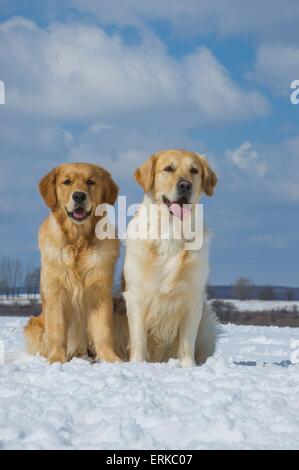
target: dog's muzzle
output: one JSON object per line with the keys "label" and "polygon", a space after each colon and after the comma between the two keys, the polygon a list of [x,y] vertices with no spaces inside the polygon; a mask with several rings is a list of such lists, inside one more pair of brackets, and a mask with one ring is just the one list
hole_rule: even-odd
{"label": "dog's muzzle", "polygon": [[84,220],[88,218],[91,214],[92,210],[88,211],[86,210],[85,205],[87,200],[87,196],[85,192],[78,191],[73,193],[72,198],[74,205],[74,207],[72,211],[70,211],[66,209],[68,216],[74,220],[79,222]]}
{"label": "dog's muzzle", "polygon": [[173,201],[171,201],[165,196],[163,196],[163,203],[167,206],[169,211],[173,216],[177,217],[182,220],[187,219],[191,214],[191,205],[186,197],[182,197]]}
{"label": "dog's muzzle", "polygon": [[78,207],[71,211],[66,210],[69,217],[77,221],[82,221],[91,216],[92,210],[88,211],[81,207]]}
{"label": "dog's muzzle", "polygon": [[186,179],[180,179],[177,184],[177,193],[180,199],[181,198],[185,197],[189,202],[190,197],[192,193],[193,186],[192,182]]}

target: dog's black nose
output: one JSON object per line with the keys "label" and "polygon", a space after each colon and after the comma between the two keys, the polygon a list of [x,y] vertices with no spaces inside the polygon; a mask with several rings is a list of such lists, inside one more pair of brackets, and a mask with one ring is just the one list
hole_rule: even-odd
{"label": "dog's black nose", "polygon": [[82,204],[86,199],[86,193],[82,192],[76,192],[74,193],[73,193],[72,197],[75,203],[78,204]]}
{"label": "dog's black nose", "polygon": [[182,179],[178,181],[177,187],[180,192],[181,193],[185,193],[183,194],[190,193],[192,190],[192,182],[189,182],[191,181],[184,179]]}

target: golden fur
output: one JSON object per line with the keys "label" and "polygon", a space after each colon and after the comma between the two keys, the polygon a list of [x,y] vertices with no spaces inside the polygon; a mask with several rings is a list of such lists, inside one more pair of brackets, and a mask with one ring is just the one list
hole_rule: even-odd
{"label": "golden fur", "polygon": [[[99,219],[95,215],[95,208],[102,203],[114,204],[118,194],[118,188],[107,171],[96,165],[78,163],[62,165],[54,169],[40,181],[40,192],[51,212],[39,229],[39,246],[41,254],[41,286],[42,314],[37,318],[31,318],[25,329],[28,351],[33,354],[37,353],[46,357],[49,362],[64,362],[75,356],[85,355],[89,349],[94,353],[97,359],[111,362],[120,360],[114,351],[113,323],[112,290],[115,263],[119,252],[119,242],[115,239],[98,240],[95,235],[95,226]],[[68,211],[72,211],[74,194],[79,191],[86,194],[85,206],[87,218],[83,220],[75,220],[68,215]]]}
{"label": "golden fur", "polygon": [[[171,357],[179,358],[182,365],[187,367],[204,361],[214,352],[217,326],[215,316],[206,305],[205,288],[209,272],[208,258],[209,246],[209,234],[205,228],[203,246],[195,251],[185,251],[185,239],[178,240],[171,238],[166,240],[134,239],[127,238],[127,249],[124,268],[124,295],[126,302],[130,336],[130,360],[136,362],[147,360],[152,361],[166,361]],[[162,200],[165,196],[171,201],[175,201],[178,181],[182,178],[191,182],[193,187],[190,203],[194,215],[194,204],[197,203],[202,193],[212,196],[218,179],[206,159],[194,153],[181,150],[170,150],[157,153],[147,160],[135,173],[136,181],[144,188],[145,195],[142,205],[148,207],[152,204],[156,204],[161,212],[169,210]],[[136,215],[137,219],[142,217],[141,212]],[[147,224],[153,224],[153,220],[147,220]]]}

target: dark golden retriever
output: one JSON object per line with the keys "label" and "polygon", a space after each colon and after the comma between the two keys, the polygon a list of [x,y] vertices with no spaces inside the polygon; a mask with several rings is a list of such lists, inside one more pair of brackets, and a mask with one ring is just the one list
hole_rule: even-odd
{"label": "dark golden retriever", "polygon": [[77,163],[75,164],[64,164],[54,169],[42,179],[39,186],[41,195],[51,212],[40,228],[39,237],[39,246],[41,254],[41,284],[42,314],[37,318],[31,318],[25,329],[28,351],[45,356],[49,362],[65,362],[75,356],[83,356],[91,349],[98,360],[112,362],[121,360],[114,351],[113,336],[113,324],[112,287],[115,263],[119,252],[119,243],[117,239],[98,240],[95,235],[95,227],[98,219],[95,214],[96,207],[101,203],[115,204],[119,189],[107,171],[96,165]]}

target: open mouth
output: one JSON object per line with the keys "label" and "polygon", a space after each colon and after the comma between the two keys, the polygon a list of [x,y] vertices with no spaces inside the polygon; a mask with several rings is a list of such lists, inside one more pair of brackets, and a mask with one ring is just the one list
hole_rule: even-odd
{"label": "open mouth", "polygon": [[168,208],[170,213],[175,216],[182,220],[183,220],[190,216],[191,212],[191,206],[187,198],[183,197],[175,201],[171,201],[165,196],[163,196],[163,202]]}
{"label": "open mouth", "polygon": [[93,210],[87,211],[81,207],[77,207],[79,208],[76,208],[72,211],[71,212],[66,209],[68,216],[74,220],[78,221],[82,221],[86,219],[91,215],[92,211]]}

